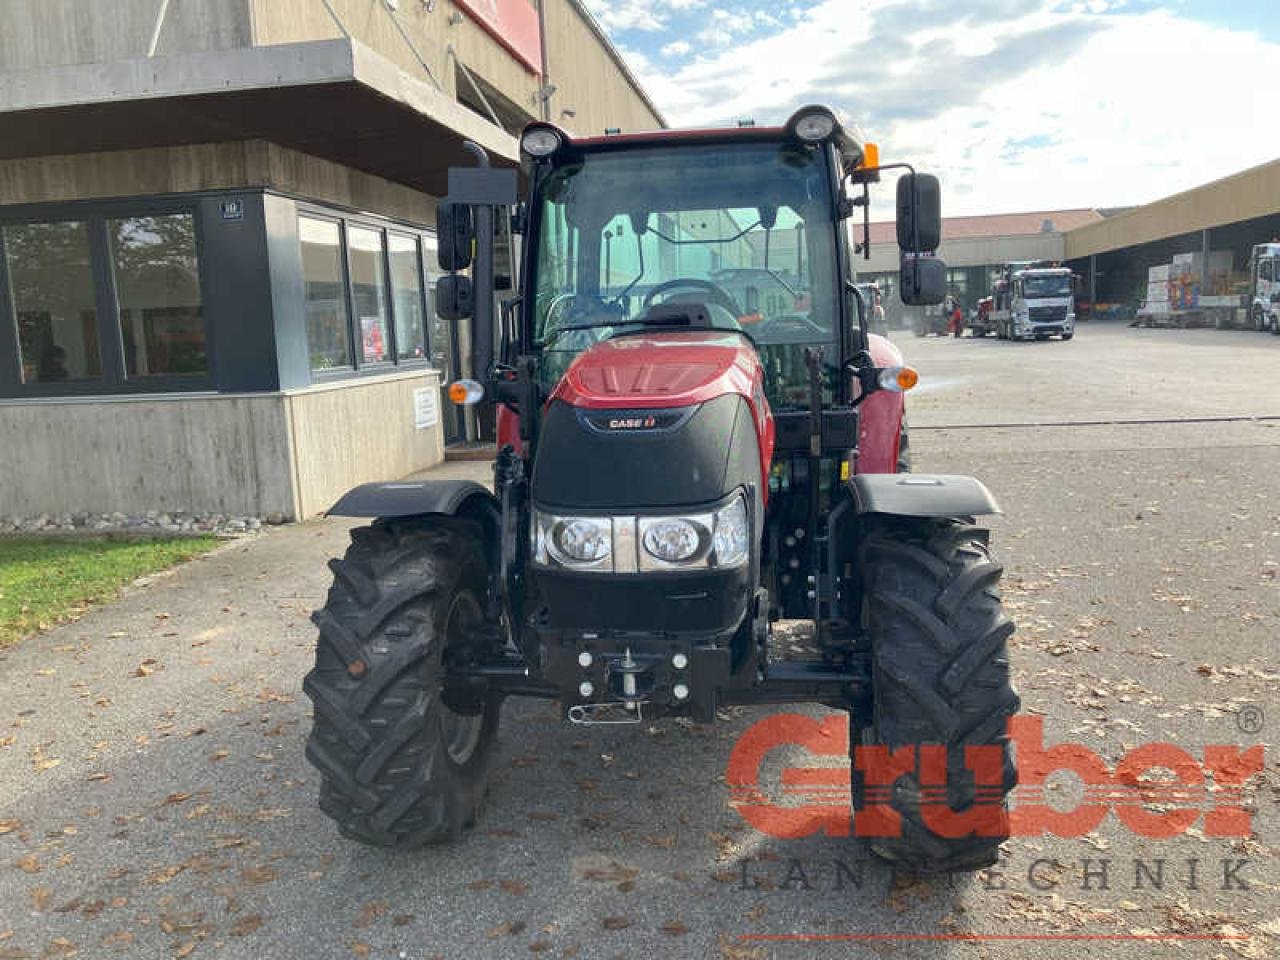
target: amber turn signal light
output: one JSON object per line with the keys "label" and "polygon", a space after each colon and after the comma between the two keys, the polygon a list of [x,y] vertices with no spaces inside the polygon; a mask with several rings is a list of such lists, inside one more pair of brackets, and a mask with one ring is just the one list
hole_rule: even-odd
{"label": "amber turn signal light", "polygon": [[476,381],[468,379],[461,379],[450,384],[447,390],[448,399],[454,404],[460,406],[467,406],[479,403],[484,397],[484,386]]}
{"label": "amber turn signal light", "polygon": [[879,372],[879,384],[882,389],[897,392],[906,392],[916,386],[919,380],[919,374],[914,368],[907,366],[885,367]]}

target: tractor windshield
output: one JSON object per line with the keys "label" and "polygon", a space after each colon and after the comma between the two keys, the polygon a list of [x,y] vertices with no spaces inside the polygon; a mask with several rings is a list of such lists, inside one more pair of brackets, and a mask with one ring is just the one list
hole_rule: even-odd
{"label": "tractor windshield", "polygon": [[713,327],[744,331],[757,343],[767,372],[769,397],[774,406],[797,407],[808,403],[804,345],[822,344],[830,367],[839,366],[838,329],[840,313],[830,178],[823,152],[790,145],[749,143],[740,145],[686,146],[587,153],[550,173],[540,192],[535,259],[534,338],[543,351],[543,380],[553,384],[580,351],[604,338],[638,331],[663,314],[662,304],[697,306]]}

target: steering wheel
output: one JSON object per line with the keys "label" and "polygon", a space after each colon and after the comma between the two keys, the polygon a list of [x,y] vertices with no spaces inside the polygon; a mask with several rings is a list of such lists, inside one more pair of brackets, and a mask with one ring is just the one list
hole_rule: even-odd
{"label": "steering wheel", "polygon": [[710,295],[709,303],[714,303],[729,311],[735,318],[741,315],[741,310],[731,295],[721,287],[711,282],[694,278],[677,278],[659,284],[649,291],[642,302],[646,309],[653,305],[655,298],[672,290],[684,288],[701,291]]}
{"label": "steering wheel", "polygon": [[806,339],[816,338],[821,339],[828,338],[829,332],[805,316],[798,314],[785,314],[768,319],[759,325],[757,336],[761,341],[768,343],[775,337],[785,336],[787,332]]}

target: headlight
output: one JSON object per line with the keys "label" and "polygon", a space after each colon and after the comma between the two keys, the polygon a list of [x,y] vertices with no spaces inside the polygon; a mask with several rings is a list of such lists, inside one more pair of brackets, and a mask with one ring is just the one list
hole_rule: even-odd
{"label": "headlight", "polygon": [[744,496],[738,493],[727,505],[708,513],[679,516],[638,517],[584,517],[558,516],[536,511],[531,533],[533,562],[539,566],[600,573],[624,573],[708,569],[731,569],[744,565],[750,558],[751,526]]}
{"label": "headlight", "polygon": [[669,563],[676,563],[688,560],[699,552],[706,539],[706,530],[683,519],[673,518],[644,521],[647,525],[642,536],[642,545],[646,552],[654,558]]}
{"label": "headlight", "polygon": [[832,135],[836,126],[836,119],[828,110],[822,109],[800,114],[793,119],[792,128],[796,137],[807,142],[818,142],[826,139]]}
{"label": "headlight", "polygon": [[748,560],[750,549],[750,528],[744,499],[739,495],[729,506],[716,513],[713,540],[715,565],[720,568],[733,568],[743,564]]}
{"label": "headlight", "polygon": [[532,534],[535,563],[548,565],[552,562],[569,568],[611,570],[612,528],[610,518],[586,517],[561,517],[538,513]]}
{"label": "headlight", "polygon": [[533,127],[525,132],[521,140],[521,148],[531,156],[540,158],[548,156],[556,152],[562,144],[562,138],[558,132],[548,127]]}

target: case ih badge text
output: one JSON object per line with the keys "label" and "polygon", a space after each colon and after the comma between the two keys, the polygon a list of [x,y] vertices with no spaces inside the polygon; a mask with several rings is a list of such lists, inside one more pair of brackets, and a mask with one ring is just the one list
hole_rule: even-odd
{"label": "case ih badge text", "polygon": [[640,430],[653,429],[657,423],[655,416],[646,416],[644,417],[627,417],[613,418],[608,421],[608,429],[613,430]]}

